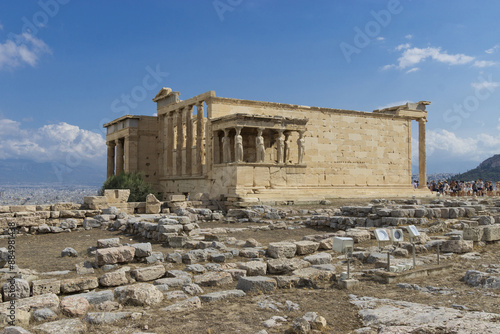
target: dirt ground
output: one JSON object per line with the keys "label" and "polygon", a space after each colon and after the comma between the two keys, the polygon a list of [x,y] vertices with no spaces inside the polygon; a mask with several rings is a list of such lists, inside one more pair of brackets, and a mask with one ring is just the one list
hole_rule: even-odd
{"label": "dirt ground", "polygon": [[[482,254],[480,260],[467,260],[455,255],[441,260],[443,264],[452,263],[453,267],[446,272],[433,276],[409,279],[405,283],[417,284],[422,287],[428,286],[451,289],[449,294],[431,293],[399,288],[395,284],[383,284],[376,282],[370,274],[360,275],[363,269],[372,269],[374,265],[362,264],[356,261],[351,269],[358,274],[360,284],[352,290],[341,290],[331,281],[314,288],[294,289],[280,289],[271,295],[250,296],[204,305],[198,311],[172,315],[158,310],[174,302],[165,300],[160,305],[153,308],[125,308],[129,310],[146,313],[141,319],[122,321],[119,325],[95,327],[89,327],[89,333],[131,333],[138,331],[161,333],[254,333],[264,329],[262,322],[274,316],[286,316],[289,321],[281,327],[266,329],[268,333],[283,333],[295,318],[303,316],[307,312],[314,312],[326,318],[328,325],[327,333],[347,333],[363,326],[357,315],[357,309],[349,303],[349,294],[408,301],[441,307],[452,307],[452,305],[462,305],[470,310],[500,313],[500,297],[491,291],[472,287],[467,285],[461,280],[467,270],[474,269],[484,271],[490,265],[500,265],[500,243],[495,243],[474,250]],[[132,243],[146,241],[139,238],[127,236],[121,232],[116,232],[94,229],[87,231],[42,235],[18,236],[16,240],[16,261],[20,268],[31,268],[41,273],[62,270],[73,270],[74,264],[95,259],[87,255],[87,248],[96,245],[96,240],[104,238],[119,237],[122,243]],[[301,240],[303,236],[331,232],[332,230],[306,227],[292,230],[245,231],[228,234],[228,236],[243,240],[254,238],[265,246],[270,242],[285,240]],[[200,228],[217,227],[242,227],[256,224],[201,223]],[[60,253],[66,247],[72,247],[81,255],[76,258],[61,258]],[[267,300],[278,306],[278,310],[260,308],[257,303]],[[153,242],[153,249],[166,254],[175,250]],[[288,311],[285,305],[286,300],[300,305],[298,310]],[[332,254],[338,272],[344,270],[337,254]],[[374,241],[370,240],[356,246],[365,247],[376,245]],[[229,286],[224,286],[224,290],[236,288],[236,281]],[[0,239],[0,247],[6,247],[7,239]],[[222,289],[203,288],[205,293]],[[173,269],[183,269],[186,265],[176,265]],[[143,264],[130,264],[131,268]],[[101,270],[96,270],[96,276],[101,274]],[[349,204],[344,202],[338,206]]]}

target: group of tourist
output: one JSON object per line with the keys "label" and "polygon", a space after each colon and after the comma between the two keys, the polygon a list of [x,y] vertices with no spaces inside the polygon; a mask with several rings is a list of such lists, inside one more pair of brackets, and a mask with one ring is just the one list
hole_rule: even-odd
{"label": "group of tourist", "polygon": [[[461,196],[500,196],[500,182],[496,182],[496,184],[490,181],[484,181],[481,179],[477,179],[479,180],[467,182],[463,181],[432,181],[427,183],[427,187],[433,192],[437,192],[438,195],[446,195],[454,197]],[[415,181],[414,184],[415,187]]]}

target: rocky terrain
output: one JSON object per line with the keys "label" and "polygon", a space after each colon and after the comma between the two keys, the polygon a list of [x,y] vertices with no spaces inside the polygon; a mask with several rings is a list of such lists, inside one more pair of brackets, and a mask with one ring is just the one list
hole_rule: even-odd
{"label": "rocky terrain", "polygon": [[[500,333],[500,200],[493,198],[488,200],[434,201],[423,203],[417,199],[392,201],[379,199],[365,202],[324,202],[320,205],[271,207],[260,205],[224,212],[192,207],[189,202],[173,203],[160,214],[126,214],[112,207],[102,210],[82,210],[70,203],[41,207],[1,207],[3,222],[16,222],[16,234],[9,234],[8,225],[0,242],[1,276],[3,291],[0,307],[0,322],[4,333],[288,333]],[[402,229],[405,240],[377,243],[373,232],[375,228]],[[346,255],[332,249],[338,237],[353,239],[354,248],[348,264]],[[408,241],[407,225],[415,225],[420,233],[414,245]],[[8,248],[14,239],[16,264],[9,269]],[[41,216],[44,223],[32,223]],[[411,253],[415,248],[415,269]]]}

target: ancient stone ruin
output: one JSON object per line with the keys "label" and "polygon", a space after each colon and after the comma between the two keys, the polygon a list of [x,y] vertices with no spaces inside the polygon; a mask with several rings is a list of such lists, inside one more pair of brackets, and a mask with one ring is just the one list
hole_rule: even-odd
{"label": "ancient stone ruin", "polygon": [[[106,124],[108,152],[107,175],[136,171],[143,172],[147,178],[165,198],[169,195],[204,196],[211,199],[250,203],[283,200],[319,200],[331,197],[382,196],[407,196],[428,194],[425,189],[426,180],[425,127],[427,114],[426,107],[430,102],[423,101],[369,112],[364,112],[217,97],[213,90],[183,101],[179,99],[180,93],[164,87],[153,100],[157,105],[157,116],[123,116]],[[411,120],[419,121],[419,171],[421,190],[414,190],[411,185]]]}

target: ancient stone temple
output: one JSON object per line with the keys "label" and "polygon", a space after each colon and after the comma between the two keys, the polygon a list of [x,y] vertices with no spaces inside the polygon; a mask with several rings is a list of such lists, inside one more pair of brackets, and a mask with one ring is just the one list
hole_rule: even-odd
{"label": "ancient stone temple", "polygon": [[[126,115],[106,124],[108,152],[107,173],[108,177],[116,173],[135,171],[141,171],[163,196],[179,194],[216,199],[247,202],[269,202],[279,200],[304,201],[338,197],[375,196],[405,196],[425,193],[426,177],[425,129],[428,102],[424,101],[368,112],[364,112],[217,97],[213,90],[183,101],[179,99],[180,93],[163,87],[153,100],[157,105],[157,116],[138,116]],[[411,120],[416,120],[419,125],[419,172],[421,189],[414,190],[411,184]]]}

